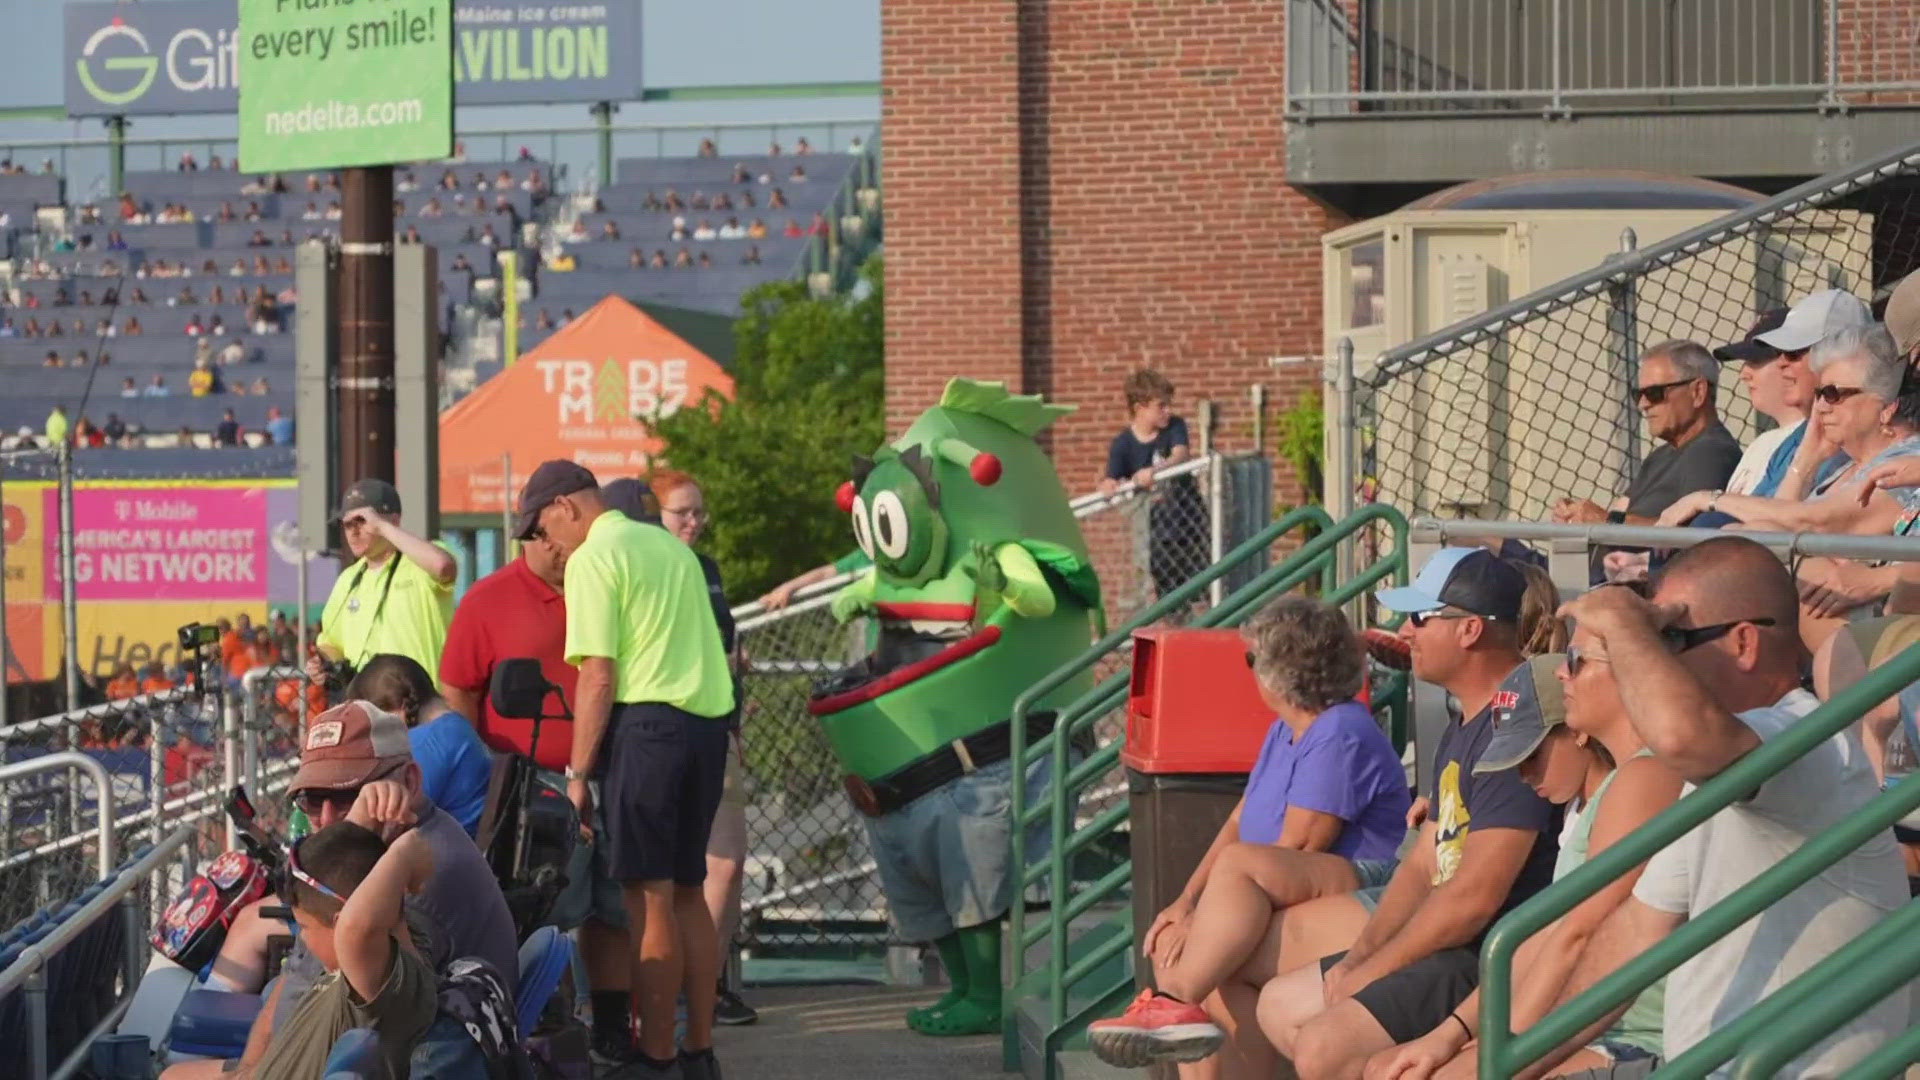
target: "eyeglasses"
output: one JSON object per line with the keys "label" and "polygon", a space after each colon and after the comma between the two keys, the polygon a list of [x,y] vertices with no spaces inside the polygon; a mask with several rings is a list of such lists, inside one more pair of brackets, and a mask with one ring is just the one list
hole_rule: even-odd
{"label": "eyeglasses", "polygon": [[662,514],[703,521],[708,519],[708,511],[703,507],[684,509],[662,508]]}
{"label": "eyeglasses", "polygon": [[[310,839],[310,835],[294,842],[288,851],[287,868],[291,881],[306,885],[321,894],[344,904],[347,898],[312,876],[299,863],[298,852],[303,843]],[[281,891],[280,899],[289,906],[295,906],[290,886]]]}
{"label": "eyeglasses", "polygon": [[1637,397],[1650,405],[1658,405],[1664,401],[1671,390],[1701,380],[1690,378],[1660,384],[1656,384],[1637,388],[1635,392]]}
{"label": "eyeglasses", "polygon": [[344,815],[356,801],[364,784],[390,778],[399,772],[405,766],[395,766],[369,777],[359,786],[344,788],[322,788],[304,789],[293,794],[293,801],[308,817],[317,821],[324,807],[331,805],[339,814]]}
{"label": "eyeglasses", "polygon": [[1832,385],[1819,386],[1814,392],[1816,398],[1829,406],[1835,406],[1844,401],[1864,392],[1864,387],[1844,387]]}
{"label": "eyeglasses", "polygon": [[1472,618],[1478,618],[1492,620],[1493,617],[1467,612],[1453,613],[1417,612],[1409,614],[1409,620],[1416,629],[1424,628],[1428,622],[1440,620],[1454,620]]}
{"label": "eyeglasses", "polygon": [[1682,653],[1725,636],[1739,625],[1748,624],[1760,627],[1770,627],[1776,624],[1770,616],[1750,619],[1743,619],[1701,627],[1686,628],[1678,627],[1667,627],[1660,631],[1661,638],[1674,653]]}
{"label": "eyeglasses", "polygon": [[528,535],[528,539],[539,541],[546,541],[548,536],[543,526],[536,525]]}

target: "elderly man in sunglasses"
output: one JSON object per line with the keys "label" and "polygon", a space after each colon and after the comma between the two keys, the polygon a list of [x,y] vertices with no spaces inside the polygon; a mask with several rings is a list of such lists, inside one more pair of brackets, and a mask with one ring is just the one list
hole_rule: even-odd
{"label": "elderly man in sunglasses", "polygon": [[1720,367],[1706,347],[1695,342],[1675,340],[1654,345],[1641,358],[1634,400],[1652,435],[1661,443],[1642,462],[1626,492],[1605,508],[1587,498],[1569,497],[1558,500],[1551,509],[1554,522],[1594,524],[1610,523],[1651,524],[1673,502],[1689,492],[1724,488],[1742,456],[1742,448],[1720,421],[1714,398]]}
{"label": "elderly man in sunglasses", "polygon": [[[1783,734],[1820,704],[1799,685],[1805,654],[1796,628],[1800,609],[1793,579],[1770,551],[1746,538],[1723,536],[1676,554],[1660,572],[1650,601],[1622,588],[1595,589],[1561,610],[1596,639],[1616,669],[1634,673],[1617,681],[1625,712],[1648,749],[1689,783],[1684,793],[1718,775],[1760,745]],[[1839,732],[1650,860],[1633,893],[1592,936],[1559,1000],[1570,1000],[1873,799],[1878,786],[1856,730]],[[1881,831],[1840,861],[1674,970],[1668,978],[1663,1025],[1664,1052],[1675,1058],[1868,930],[1908,900],[1902,861],[1890,832]],[[1907,1026],[1908,989],[1873,1004],[1780,1073],[1787,1076],[1838,1076]],[[1522,1076],[1537,1076],[1608,1027],[1628,1005],[1624,1003]],[[1639,1075],[1616,1067],[1611,1076]]]}
{"label": "elderly man in sunglasses", "polygon": [[[427,932],[426,955],[436,973],[454,958],[478,955],[511,980],[518,974],[517,946],[511,914],[490,866],[458,821],[426,798],[418,764],[412,759],[405,719],[362,701],[350,701],[318,715],[310,721],[299,768],[290,785],[295,800],[319,829],[347,819],[378,832],[389,842],[406,831],[418,832],[431,851],[435,871],[421,892],[407,900],[412,924]],[[239,913],[208,978],[210,988],[258,993],[264,976],[268,938],[291,932],[286,921],[261,914],[262,907],[278,906],[272,898]],[[314,957],[297,942],[252,1029],[239,1066],[257,1063],[293,1011],[291,1007],[324,972]],[[169,1080],[195,1080],[232,1071],[236,1062],[208,1061],[169,1071]]]}

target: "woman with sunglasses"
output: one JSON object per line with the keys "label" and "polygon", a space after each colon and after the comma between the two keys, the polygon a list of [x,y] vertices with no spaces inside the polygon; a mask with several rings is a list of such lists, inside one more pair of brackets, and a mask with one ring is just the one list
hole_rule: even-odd
{"label": "woman with sunglasses", "polygon": [[[1557,879],[1573,871],[1675,802],[1682,786],[1678,775],[1650,755],[1624,711],[1614,670],[1597,638],[1576,629],[1565,656],[1541,655],[1528,661],[1541,706],[1536,718],[1522,715],[1500,727],[1474,770],[1480,774],[1513,768],[1540,796],[1569,810],[1553,875]],[[1641,872],[1637,867],[1526,942],[1516,958],[1512,1022],[1521,1030],[1544,1016],[1557,1000],[1588,940],[1631,891]],[[1371,1080],[1469,1080],[1476,1075],[1480,998],[1477,990],[1427,1034],[1372,1057],[1364,1074]],[[1546,1075],[1565,1075],[1662,1054],[1664,981],[1643,992],[1623,1016],[1591,1044],[1573,1052]]]}
{"label": "woman with sunglasses", "polygon": [[[1243,629],[1249,667],[1265,704],[1277,714],[1241,798],[1176,901],[1154,919],[1141,940],[1160,991],[1144,991],[1121,1016],[1093,1024],[1089,1037],[1097,1055],[1120,1067],[1138,1067],[1158,1059],[1195,1062],[1220,1047],[1227,1007],[1216,991],[1260,950],[1276,912],[1318,897],[1385,884],[1396,865],[1411,797],[1403,765],[1368,708],[1358,702],[1365,662],[1360,642],[1339,609],[1301,596],[1283,596],[1261,611]],[[1237,1027],[1252,1037],[1231,1063],[1257,1073],[1264,1061],[1239,1061],[1242,1052],[1270,1060],[1272,1052],[1248,1022]]]}

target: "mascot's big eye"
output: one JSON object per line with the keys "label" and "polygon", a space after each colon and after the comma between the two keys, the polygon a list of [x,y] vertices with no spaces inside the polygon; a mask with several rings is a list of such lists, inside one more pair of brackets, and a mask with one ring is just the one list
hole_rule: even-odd
{"label": "mascot's big eye", "polygon": [[852,502],[851,515],[853,529],[856,541],[861,550],[871,559],[875,558],[873,541],[868,522],[867,509],[863,497],[856,496]]}
{"label": "mascot's big eye", "polygon": [[881,553],[890,559],[898,560],[907,553],[909,541],[908,516],[900,497],[896,492],[889,490],[878,493],[874,502],[873,517],[874,542]]}

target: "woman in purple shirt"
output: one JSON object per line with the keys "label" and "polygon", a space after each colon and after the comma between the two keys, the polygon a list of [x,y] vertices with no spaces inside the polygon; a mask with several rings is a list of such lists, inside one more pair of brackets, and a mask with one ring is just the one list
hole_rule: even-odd
{"label": "woman in purple shirt", "polygon": [[1178,898],[1155,918],[1141,941],[1153,967],[1158,991],[1143,991],[1121,1016],[1091,1024],[1088,1037],[1096,1054],[1115,1066],[1138,1067],[1152,1057],[1192,1062],[1215,1052],[1221,1033],[1208,1010],[1240,967],[1274,950],[1259,949],[1276,912],[1314,898],[1382,885],[1391,877],[1405,832],[1410,792],[1403,764],[1367,707],[1354,700],[1361,688],[1366,656],[1351,626],[1336,608],[1304,597],[1287,596],[1274,601],[1244,627],[1248,661],[1265,703],[1277,713],[1242,797]]}

